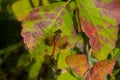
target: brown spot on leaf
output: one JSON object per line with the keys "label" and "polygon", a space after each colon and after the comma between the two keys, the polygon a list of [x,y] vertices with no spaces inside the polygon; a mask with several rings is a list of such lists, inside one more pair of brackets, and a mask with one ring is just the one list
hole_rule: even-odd
{"label": "brown spot on leaf", "polygon": [[61,16],[64,16],[65,14],[65,12],[63,12],[62,11]]}
{"label": "brown spot on leaf", "polygon": [[[110,40],[109,40],[103,36],[100,36],[100,40],[104,41],[106,44],[109,44],[109,47],[114,48],[115,44],[114,42],[110,42]],[[113,41],[115,41],[114,39]],[[112,40],[112,39],[111,38],[111,40]]]}
{"label": "brown spot on leaf", "polygon": [[72,34],[75,36],[73,37],[77,36],[77,33],[75,29],[74,30],[74,26],[71,27],[73,27],[72,32]]}
{"label": "brown spot on leaf", "polygon": [[35,8],[26,18],[26,20],[37,20],[41,18],[40,14],[38,13],[39,9],[40,8]]}
{"label": "brown spot on leaf", "polygon": [[58,17],[57,20],[58,24],[61,25],[62,25],[63,22],[62,17]]}
{"label": "brown spot on leaf", "polygon": [[71,12],[72,11],[70,5],[66,5],[66,9]]}
{"label": "brown spot on leaf", "polygon": [[55,11],[55,13],[57,13],[61,11],[64,7],[63,6],[59,6]]}
{"label": "brown spot on leaf", "polygon": [[53,21],[47,20],[42,20],[37,24],[39,28],[43,30],[45,28],[49,26],[52,22]]}
{"label": "brown spot on leaf", "polygon": [[45,48],[45,52],[48,52],[47,48],[46,50]]}
{"label": "brown spot on leaf", "polygon": [[54,41],[53,37],[52,36],[50,37],[46,37],[45,42],[46,45],[51,46],[53,45]]}
{"label": "brown spot on leaf", "polygon": [[97,28],[100,32],[102,29],[102,27],[101,26],[97,26]]}
{"label": "brown spot on leaf", "polygon": [[99,38],[107,43],[110,43],[110,41],[103,36],[99,36],[101,37]]}
{"label": "brown spot on leaf", "polygon": [[33,25],[35,26],[34,29],[38,32],[39,36],[42,36],[44,32],[43,31],[41,28],[40,29],[38,24]]}
{"label": "brown spot on leaf", "polygon": [[45,12],[45,15],[47,19],[55,19],[57,15],[56,13],[51,13],[51,14],[47,12]]}
{"label": "brown spot on leaf", "polygon": [[114,26],[107,22],[105,22],[105,26],[106,25],[108,29],[110,29],[114,28]]}
{"label": "brown spot on leaf", "polygon": [[59,45],[58,43],[58,48],[61,49],[65,49],[69,44],[68,37],[67,36],[63,36],[60,40]]}
{"label": "brown spot on leaf", "polygon": [[114,19],[116,19],[117,23],[120,23],[120,14],[119,16],[120,10],[120,5],[118,1],[119,0],[111,0],[110,2],[106,3],[105,3],[101,0],[94,0],[95,4],[97,7],[102,9],[102,12],[100,12],[104,14],[102,15],[106,15]]}

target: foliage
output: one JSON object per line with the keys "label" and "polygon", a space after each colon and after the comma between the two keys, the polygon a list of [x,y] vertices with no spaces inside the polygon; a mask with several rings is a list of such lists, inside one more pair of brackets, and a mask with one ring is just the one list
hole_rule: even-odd
{"label": "foliage", "polygon": [[[15,69],[11,66],[9,73],[15,73],[19,71],[17,75],[21,75],[23,71],[27,75],[23,75],[24,78],[20,78],[23,80],[26,80],[26,78],[29,80],[118,80],[120,79],[119,75],[120,71],[119,66],[120,68],[120,63],[119,59],[120,53],[120,45],[119,47],[120,39],[119,27],[120,19],[120,7],[119,0],[14,0],[10,1],[6,1],[7,5],[11,6],[7,13],[12,15],[12,19],[16,20],[21,23],[21,33],[19,32],[23,38],[24,47],[20,40],[19,43],[10,47],[0,50],[0,64],[3,66],[0,66],[0,79],[7,80],[7,76],[5,71],[4,64],[7,60],[6,58],[10,59],[11,51],[17,50],[21,50],[20,47],[24,48],[18,58],[12,60],[16,60],[14,66],[15,64]],[[3,5],[0,5],[0,12],[5,14]],[[4,0],[0,0],[0,4],[6,3]],[[27,53],[26,48],[28,51]]]}

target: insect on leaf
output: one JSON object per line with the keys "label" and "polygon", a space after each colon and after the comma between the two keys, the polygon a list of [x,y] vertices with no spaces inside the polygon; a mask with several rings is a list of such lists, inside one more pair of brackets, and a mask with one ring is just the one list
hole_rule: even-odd
{"label": "insect on leaf", "polygon": [[52,55],[53,45],[55,42],[54,38],[55,40],[56,31],[61,30],[61,36],[59,40],[58,47],[57,45],[55,49],[55,53],[63,53],[60,51],[67,49],[67,51],[71,49],[74,45],[71,45],[75,43],[75,40],[76,34],[75,30],[73,26],[72,15],[73,13],[70,6],[63,2],[59,2],[61,3],[56,3],[46,6],[42,6],[38,8],[35,8],[24,20],[22,24],[22,31],[21,35],[23,36],[24,40],[24,42],[27,46],[29,50],[32,55],[41,54],[39,55],[43,54]]}

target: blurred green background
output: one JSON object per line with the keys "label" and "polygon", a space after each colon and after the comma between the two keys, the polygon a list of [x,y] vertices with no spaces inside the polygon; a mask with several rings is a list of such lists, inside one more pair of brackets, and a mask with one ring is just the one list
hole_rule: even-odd
{"label": "blurred green background", "polygon": [[23,53],[26,54],[27,54],[27,51],[24,46],[22,38],[20,35],[21,30],[22,26],[21,28],[21,22],[17,20],[15,14],[13,12],[12,5],[17,1],[15,0],[0,0],[0,80],[26,80],[28,79],[24,76],[27,76],[27,72],[22,69],[21,69],[15,66],[18,64],[18,61],[20,57]]}
{"label": "blurred green background", "polygon": [[[33,8],[36,7],[44,5],[46,5],[57,2],[62,1],[68,1],[66,0],[0,0],[0,80],[27,80],[28,78],[28,74],[27,69],[29,66],[30,60],[29,54],[25,45],[23,42],[23,39],[20,34],[21,34],[22,25],[21,27],[21,25],[22,21],[27,14],[29,14],[30,10],[31,12]],[[27,65],[28,67],[26,67]]]}

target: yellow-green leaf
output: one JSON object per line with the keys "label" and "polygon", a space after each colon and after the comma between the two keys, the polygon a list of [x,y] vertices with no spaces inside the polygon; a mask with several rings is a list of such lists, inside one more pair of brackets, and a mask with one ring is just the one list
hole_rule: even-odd
{"label": "yellow-green leaf", "polygon": [[15,15],[19,21],[21,21],[29,14],[32,9],[31,5],[29,1],[30,0],[18,0],[12,5],[12,9]]}

